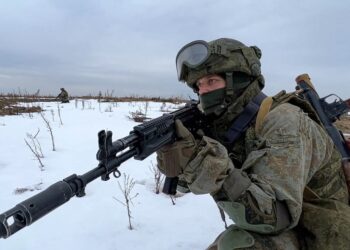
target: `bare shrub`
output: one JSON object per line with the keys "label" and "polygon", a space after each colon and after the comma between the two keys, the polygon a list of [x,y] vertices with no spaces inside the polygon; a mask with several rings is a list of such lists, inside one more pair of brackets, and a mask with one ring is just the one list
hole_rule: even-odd
{"label": "bare shrub", "polygon": [[114,90],[110,91],[108,89],[105,93],[104,101],[106,102],[110,102],[113,101],[113,96]]}
{"label": "bare shrub", "polygon": [[63,124],[61,116],[61,111],[59,103],[57,103],[58,114],[61,126],[62,124],[63,126]]}
{"label": "bare shrub", "polygon": [[150,118],[146,116],[146,114],[148,110],[148,101],[146,105],[145,103],[143,107],[139,106],[138,105],[138,110],[129,112],[130,115],[128,117],[129,119],[134,121],[137,122],[144,122],[146,120],[150,119]]}
{"label": "bare shrub", "polygon": [[147,101],[142,104],[144,104],[143,107],[144,113],[146,118],[147,116],[147,115],[149,107],[149,101]]}
{"label": "bare shrub", "polygon": [[49,122],[46,118],[44,114],[41,111],[40,114],[45,123],[47,128],[50,133],[52,145],[52,151],[56,151],[55,146],[54,138],[52,128]]}
{"label": "bare shrub", "polygon": [[40,144],[32,135],[28,134],[27,135],[31,140],[31,145],[25,138],[24,140],[26,144],[34,155],[38,161],[39,163],[39,167],[41,171],[44,171],[44,165],[41,160],[44,156],[43,156]]}
{"label": "bare shrub", "polygon": [[87,105],[88,103],[88,108],[89,110],[93,110],[94,109],[92,105],[92,103],[93,102],[89,101],[88,101]]}
{"label": "bare shrub", "polygon": [[105,109],[105,112],[113,112],[113,110],[112,105],[108,105]]}
{"label": "bare shrub", "polygon": [[100,103],[102,98],[102,93],[103,92],[99,91],[98,96],[98,103]]}
{"label": "bare shrub", "polygon": [[166,112],[166,103],[164,102],[162,102],[162,104],[160,108],[161,113],[162,112]]}
{"label": "bare shrub", "polygon": [[136,103],[134,101],[130,101],[129,103],[128,101],[128,106],[135,107]]}
{"label": "bare shrub", "polygon": [[36,153],[37,153],[40,158],[44,158],[44,156],[42,150],[41,145],[38,139],[36,138],[40,131],[39,127],[38,130],[34,136],[32,134],[28,133],[26,134],[29,139],[30,139],[31,143],[32,146],[33,144],[33,148]]}
{"label": "bare shrub", "polygon": [[123,186],[121,185],[119,181],[118,182],[119,189],[122,191],[123,195],[125,201],[123,202],[118,199],[114,197],[113,198],[119,202],[127,208],[127,213],[129,224],[128,228],[130,229],[128,230],[133,230],[133,227],[131,221],[132,215],[131,217],[131,212],[130,205],[133,205],[132,200],[139,194],[137,193],[133,195],[132,197],[131,192],[135,184],[135,182],[128,174],[127,176],[124,172],[123,176],[124,180],[123,182]]}
{"label": "bare shrub", "polygon": [[153,175],[155,184],[155,190],[154,190],[156,194],[158,194],[160,193],[162,182],[163,184],[164,177],[157,166],[158,165],[154,165],[152,161],[151,163],[151,167],[149,168]]}
{"label": "bare shrub", "polygon": [[42,108],[38,106],[34,106],[29,104],[29,103],[24,106],[20,106],[16,103],[21,102],[28,102],[33,100],[31,99],[23,99],[24,97],[22,98],[16,94],[17,95],[4,96],[0,96],[0,116],[7,115],[16,115],[28,113],[28,117],[33,118],[32,113],[42,111]]}
{"label": "bare shrub", "polygon": [[[25,105],[26,110],[32,110],[30,109],[34,106],[30,103],[28,101]],[[28,112],[28,116],[29,118],[33,118],[33,113],[32,112]]]}
{"label": "bare shrub", "polygon": [[42,189],[41,185],[44,183],[42,181],[32,186],[23,187],[19,188],[17,188],[14,190],[14,194],[18,195],[21,194],[26,193],[24,192],[31,191],[40,190]]}
{"label": "bare shrub", "polygon": [[114,90],[109,91],[110,90],[105,91],[104,95],[102,95],[102,91],[99,91],[97,98],[98,102],[114,102],[114,101],[119,98],[117,98],[113,96],[114,94]]}
{"label": "bare shrub", "polygon": [[52,121],[55,122],[55,117],[54,119],[55,116],[53,108],[52,110],[51,108],[50,113],[51,111]]}
{"label": "bare shrub", "polygon": [[140,123],[145,121],[146,117],[145,114],[140,111],[131,112],[133,111],[129,112],[130,115],[128,117],[129,119],[134,121],[136,122],[140,122]]}

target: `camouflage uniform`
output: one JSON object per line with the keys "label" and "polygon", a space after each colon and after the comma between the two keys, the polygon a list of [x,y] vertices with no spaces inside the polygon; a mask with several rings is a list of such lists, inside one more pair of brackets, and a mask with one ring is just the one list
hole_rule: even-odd
{"label": "camouflage uniform", "polygon": [[[255,127],[251,126],[242,139],[231,148],[227,148],[230,155],[235,163],[235,168],[225,180],[221,190],[212,195],[218,204],[232,219],[236,224],[226,238],[234,237],[240,228],[247,230],[256,239],[253,247],[253,239],[248,235],[239,238],[247,242],[245,249],[332,249],[335,244],[338,249],[348,249],[350,239],[347,235],[350,225],[350,221],[347,190],[341,164],[341,157],[325,130],[314,121],[298,107],[287,102],[278,106],[268,113],[263,123],[260,131],[256,134]],[[306,184],[318,197],[312,197],[307,201],[302,197]],[[243,175],[246,180],[237,181],[235,170]],[[289,218],[283,218],[285,208]],[[220,136],[214,138],[220,141]],[[189,185],[190,189],[197,189]],[[271,234],[280,234],[272,237]],[[216,249],[213,245],[211,249]]]}
{"label": "camouflage uniform", "polygon": [[63,103],[69,103],[69,99],[68,92],[63,88],[61,88],[61,93],[55,98],[57,98]]}
{"label": "camouflage uniform", "polygon": [[[177,125],[179,145],[171,146],[160,151],[157,158],[160,169],[166,174],[172,172],[167,170],[167,163],[179,162],[181,178],[186,180],[191,191],[196,194],[210,193],[218,205],[235,223],[222,233],[208,249],[212,250],[245,249],[349,249],[350,243],[350,209],[348,205],[349,197],[341,164],[341,156],[323,127],[318,124],[317,117],[310,108],[295,96],[282,93],[276,96],[271,110],[264,119],[260,127],[256,128],[254,121],[237,142],[232,145],[227,142],[226,134],[233,121],[242,111],[249,101],[261,91],[264,82],[259,70],[254,69],[249,61],[256,63],[255,57],[251,60],[249,52],[244,51],[249,66],[246,72],[256,77],[237,94],[225,96],[226,105],[217,106],[221,114],[210,121],[209,128],[200,141],[196,141],[188,135],[189,132]],[[222,72],[204,72],[211,69],[206,63],[205,68],[192,69],[184,79],[189,86],[193,88],[193,81],[206,74]],[[239,63],[231,62],[230,68],[242,69],[243,59]],[[219,68],[228,71],[223,63]],[[200,108],[205,109],[205,104],[200,103]],[[239,43],[239,49],[245,47]],[[256,46],[253,51],[257,52]],[[173,150],[180,147],[178,151]]]}

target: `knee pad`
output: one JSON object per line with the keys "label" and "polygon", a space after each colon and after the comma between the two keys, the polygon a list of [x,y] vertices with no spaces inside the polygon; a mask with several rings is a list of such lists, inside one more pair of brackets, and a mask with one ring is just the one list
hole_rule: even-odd
{"label": "knee pad", "polygon": [[232,225],[230,226],[229,226],[227,230],[226,230],[219,236],[217,244],[218,250],[229,250],[245,248],[253,246],[255,242],[254,237],[248,232],[235,226],[236,225]]}

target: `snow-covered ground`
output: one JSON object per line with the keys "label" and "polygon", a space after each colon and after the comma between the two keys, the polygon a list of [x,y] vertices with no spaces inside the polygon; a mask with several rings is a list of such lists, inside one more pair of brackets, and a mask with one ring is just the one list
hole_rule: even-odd
{"label": "snow-covered ground", "polygon": [[[105,182],[98,179],[89,184],[86,189],[86,196],[81,198],[73,197],[70,201],[36,222],[6,239],[0,239],[0,250],[61,250],[82,249],[86,250],[161,249],[205,249],[224,228],[218,209],[210,196],[187,194],[176,198],[173,206],[170,197],[164,194],[155,194],[154,176],[150,168],[156,162],[154,154],[142,161],[132,159],[121,165],[120,171],[133,178],[136,183],[130,194],[136,195],[131,206],[133,231],[128,229],[127,208],[115,199],[123,201],[123,195],[117,183],[123,184],[123,177]],[[22,201],[38,193],[54,183],[74,173],[82,174],[97,166],[96,153],[98,147],[97,132],[105,128],[113,132],[113,140],[126,136],[137,123],[127,118],[131,111],[145,110],[145,103],[98,103],[93,100],[74,100],[67,104],[62,104],[52,103],[38,103],[45,109],[44,113],[52,128],[56,150],[52,152],[52,141],[48,130],[42,117],[38,114],[0,117],[0,188],[0,214],[6,211]],[[25,143],[25,139],[31,144],[28,134],[34,135],[38,133],[36,137],[42,148],[44,169],[40,169],[38,161]],[[161,103],[149,103],[147,116],[154,118],[161,115]],[[166,104],[167,108],[177,108],[172,104]],[[21,194],[21,189],[32,189]],[[60,110],[62,125],[57,111]]]}

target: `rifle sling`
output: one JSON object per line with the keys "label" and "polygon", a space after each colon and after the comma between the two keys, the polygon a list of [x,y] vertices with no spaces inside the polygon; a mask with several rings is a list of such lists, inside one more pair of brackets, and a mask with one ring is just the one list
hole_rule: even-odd
{"label": "rifle sling", "polygon": [[262,92],[261,92],[256,96],[246,105],[244,109],[239,116],[235,119],[233,123],[229,129],[226,133],[226,140],[227,138],[229,144],[233,144],[248,128],[253,120],[256,116],[259,110],[260,106],[262,102],[267,96]]}

